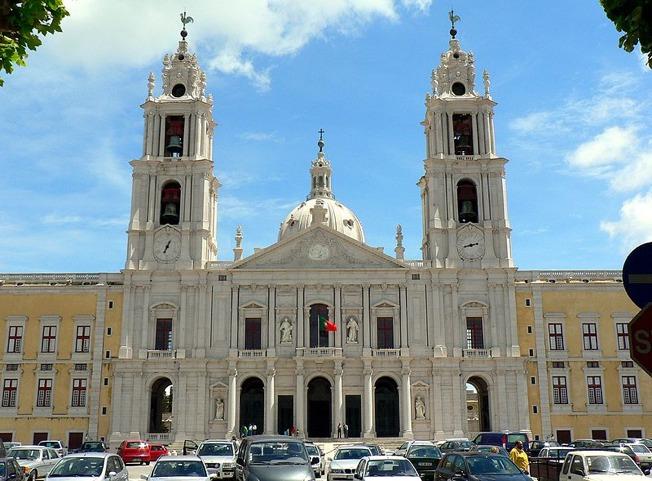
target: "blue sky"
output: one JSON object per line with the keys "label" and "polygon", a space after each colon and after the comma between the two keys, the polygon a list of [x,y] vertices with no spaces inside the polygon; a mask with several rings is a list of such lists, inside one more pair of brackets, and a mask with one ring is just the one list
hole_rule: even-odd
{"label": "blue sky", "polygon": [[30,55],[27,67],[17,69],[0,90],[0,162],[4,180],[0,195],[0,272],[116,272],[124,266],[131,187],[130,160],[140,156],[142,145],[142,110],[149,71],[160,77],[162,55],[177,48],[179,12],[185,8],[195,19],[188,38],[208,76],[208,91],[214,95],[217,126],[214,148],[215,172],[221,183],[218,208],[219,259],[231,259],[236,225],[243,226],[245,255],[276,242],[279,223],[308,193],[308,167],[316,152],[317,129],[326,129],[326,152],[332,163],[335,195],[361,218],[368,243],[393,253],[395,226],[402,223],[407,258],[420,258],[421,216],[417,181],[424,171],[423,102],[430,76],[449,40],[447,12],[452,6],[461,17],[458,36],[464,49],[474,52],[478,74],[485,68],[491,73],[498,152],[507,158],[508,197],[515,263],[522,269],[619,269],[629,248],[652,239],[652,137],[650,133],[651,75],[639,53],[629,54],[617,48],[619,36],[596,0],[532,2],[497,0],[491,2],[418,0],[239,1],[80,0],[67,2],[72,14],[63,24],[63,33],[45,39],[44,46]]}

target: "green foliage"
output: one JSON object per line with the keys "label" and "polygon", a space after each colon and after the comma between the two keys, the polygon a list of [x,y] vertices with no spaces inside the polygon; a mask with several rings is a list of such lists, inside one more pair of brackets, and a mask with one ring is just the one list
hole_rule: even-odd
{"label": "green foliage", "polygon": [[619,46],[628,52],[632,52],[638,43],[640,43],[641,50],[647,57],[647,65],[652,69],[652,0],[600,0],[603,7],[609,19],[614,22],[617,30],[624,33],[619,40]]}
{"label": "green foliage", "polygon": [[[8,75],[12,72],[15,65],[24,66],[29,50],[35,50],[42,42],[39,36],[61,31],[61,22],[69,13],[63,4],[63,0],[0,0],[0,72],[5,71]],[[0,87],[4,80],[0,77]]]}

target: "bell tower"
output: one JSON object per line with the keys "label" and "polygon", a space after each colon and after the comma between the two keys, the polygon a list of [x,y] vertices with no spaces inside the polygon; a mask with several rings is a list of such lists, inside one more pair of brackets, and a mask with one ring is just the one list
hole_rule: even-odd
{"label": "bell tower", "polygon": [[126,269],[200,269],[217,257],[216,232],[216,205],[219,183],[213,174],[212,143],[215,124],[212,115],[213,96],[205,94],[206,76],[198,64],[196,56],[188,51],[186,24],[193,19],[182,14],[183,29],[176,53],[163,57],[162,92],[156,97],[154,93],[155,79],[153,73],[149,74],[147,99],[142,106],[145,116],[142,158],[131,161],[133,182],[131,213],[128,234],[128,246]]}
{"label": "bell tower", "polygon": [[431,80],[432,90],[425,98],[426,115],[423,122],[426,144],[425,173],[418,182],[421,191],[423,224],[422,254],[424,259],[432,261],[433,267],[474,268],[513,267],[510,237],[511,231],[507,214],[505,179],[505,159],[496,154],[493,120],[495,102],[491,98],[489,74],[485,71],[483,75],[484,94],[477,93],[475,82],[476,73],[473,53],[462,50],[456,35],[455,22],[460,19],[451,12],[452,27],[448,50],[442,53],[439,66],[433,70]]}

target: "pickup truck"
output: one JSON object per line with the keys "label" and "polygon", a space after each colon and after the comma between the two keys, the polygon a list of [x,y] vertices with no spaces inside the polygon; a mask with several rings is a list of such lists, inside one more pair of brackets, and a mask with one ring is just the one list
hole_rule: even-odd
{"label": "pickup truck", "polygon": [[58,440],[46,440],[39,442],[39,446],[50,448],[55,450],[60,457],[65,457],[68,453],[68,449],[64,446],[62,442]]}

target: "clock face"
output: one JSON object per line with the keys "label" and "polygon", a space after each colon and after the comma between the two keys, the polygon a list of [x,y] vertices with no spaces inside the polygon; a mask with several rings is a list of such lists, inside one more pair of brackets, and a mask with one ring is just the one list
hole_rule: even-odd
{"label": "clock face", "polygon": [[161,262],[173,262],[180,256],[180,242],[179,235],[173,231],[162,231],[157,234],[154,243],[154,257]]}
{"label": "clock face", "polygon": [[483,257],[485,250],[483,232],[476,228],[465,228],[459,231],[458,230],[457,245],[458,253],[463,260],[476,260]]}
{"label": "clock face", "polygon": [[328,246],[321,244],[313,244],[309,249],[308,253],[308,257],[313,260],[319,260],[319,261],[327,259],[330,255],[330,252]]}

